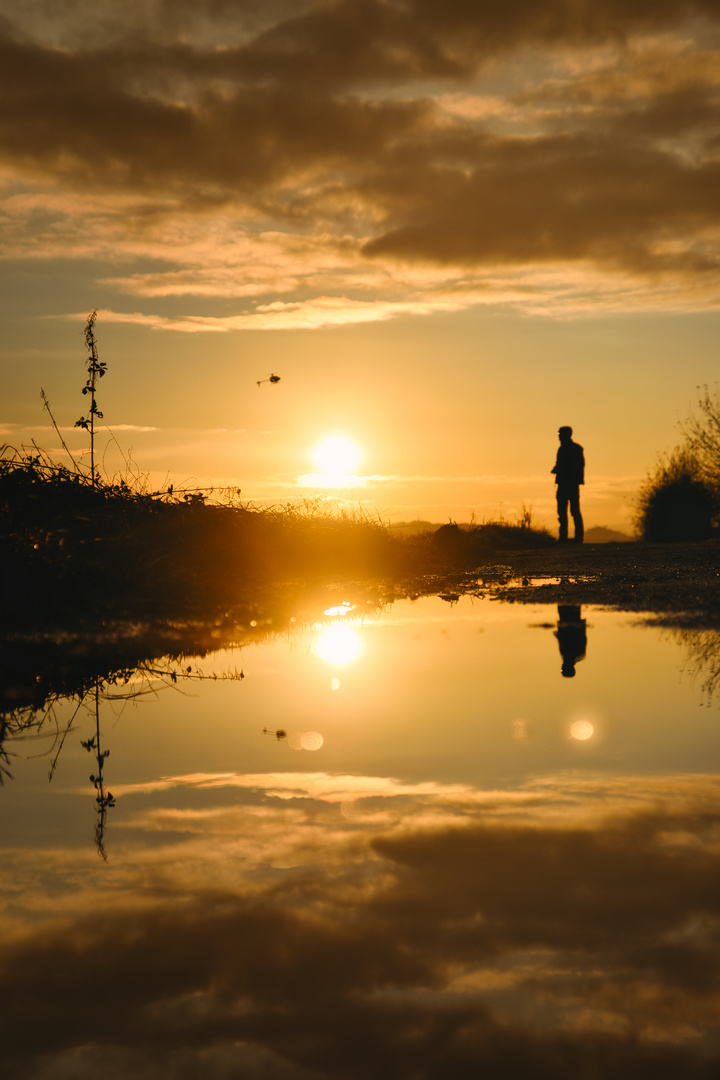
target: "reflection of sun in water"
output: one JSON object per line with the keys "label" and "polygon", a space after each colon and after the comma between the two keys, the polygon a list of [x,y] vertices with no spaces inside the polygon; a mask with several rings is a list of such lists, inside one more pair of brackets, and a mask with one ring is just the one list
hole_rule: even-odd
{"label": "reflection of sun in water", "polygon": [[353,610],[354,606],[345,600],[342,604],[332,606],[327,609],[325,609],[324,614],[332,617],[339,616],[343,616],[349,613]]}
{"label": "reflection of sun in water", "polygon": [[313,451],[313,459],[323,475],[336,477],[349,475],[354,473],[362,457],[360,449],[349,439],[343,436],[330,436],[322,441]]}
{"label": "reflection of sun in water", "polygon": [[338,665],[345,665],[356,659],[363,647],[359,636],[354,629],[346,625],[340,624],[335,624],[325,628],[320,634],[314,650],[315,654],[327,662]]}
{"label": "reflection of sun in water", "polygon": [[586,720],[577,720],[570,727],[570,737],[579,741],[585,741],[591,738],[594,734],[594,728],[593,724]]}

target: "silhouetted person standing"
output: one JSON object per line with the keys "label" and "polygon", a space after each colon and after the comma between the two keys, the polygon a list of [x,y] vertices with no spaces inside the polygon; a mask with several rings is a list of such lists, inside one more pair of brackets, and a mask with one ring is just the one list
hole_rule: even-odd
{"label": "silhouetted person standing", "polygon": [[584,448],[572,440],[572,427],[562,426],[558,432],[560,441],[555,466],[551,471],[555,474],[557,489],[557,502],[559,526],[559,542],[568,542],[568,505],[574,522],[574,542],[583,543],[584,529],[580,506],[579,486],[584,484]]}

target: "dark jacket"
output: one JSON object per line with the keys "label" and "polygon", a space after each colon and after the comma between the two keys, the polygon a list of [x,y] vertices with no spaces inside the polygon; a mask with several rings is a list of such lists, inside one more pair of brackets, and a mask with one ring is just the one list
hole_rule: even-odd
{"label": "dark jacket", "polygon": [[556,476],[556,484],[566,486],[584,485],[584,470],[585,464],[583,447],[569,439],[569,442],[562,443],[558,449],[555,467],[551,470]]}

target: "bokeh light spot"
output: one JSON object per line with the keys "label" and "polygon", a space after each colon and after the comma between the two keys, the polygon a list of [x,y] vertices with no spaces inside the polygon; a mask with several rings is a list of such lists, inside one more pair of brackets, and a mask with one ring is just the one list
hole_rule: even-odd
{"label": "bokeh light spot", "polygon": [[570,734],[571,738],[580,741],[585,741],[590,739],[594,734],[594,728],[593,724],[586,720],[579,720],[572,723],[570,730]]}
{"label": "bokeh light spot", "polygon": [[513,721],[512,728],[512,737],[517,742],[524,742],[528,741],[530,737],[529,726],[527,721],[520,719]]}
{"label": "bokeh light spot", "polygon": [[291,748],[298,751],[305,750],[312,751],[319,750],[324,744],[324,738],[322,734],[316,731],[308,731],[304,732],[294,731],[288,736],[288,743]]}
{"label": "bokeh light spot", "polygon": [[310,731],[308,732],[304,732],[301,737],[301,745],[304,750],[314,751],[320,749],[324,743],[324,738],[321,733],[314,731]]}

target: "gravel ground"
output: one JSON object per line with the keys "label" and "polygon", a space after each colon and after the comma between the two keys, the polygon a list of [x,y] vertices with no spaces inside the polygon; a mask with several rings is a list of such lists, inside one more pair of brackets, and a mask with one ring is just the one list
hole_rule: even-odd
{"label": "gravel ground", "polygon": [[507,602],[593,604],[621,610],[652,613],[665,616],[669,622],[720,627],[720,541],[714,539],[694,544],[665,544],[635,543],[582,545],[566,544],[536,551],[514,553],[503,556],[502,563],[487,570],[499,576],[494,588],[487,578],[493,596]]}

